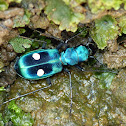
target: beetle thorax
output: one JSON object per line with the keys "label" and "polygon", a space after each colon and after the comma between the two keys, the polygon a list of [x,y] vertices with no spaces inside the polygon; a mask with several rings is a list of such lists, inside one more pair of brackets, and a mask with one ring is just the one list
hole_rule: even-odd
{"label": "beetle thorax", "polygon": [[74,65],[80,63],[78,62],[82,62],[88,59],[89,53],[88,49],[84,46],[80,45],[82,46],[78,46],[77,48],[67,48],[66,51],[61,53],[61,55],[60,59],[64,66],[65,65]]}

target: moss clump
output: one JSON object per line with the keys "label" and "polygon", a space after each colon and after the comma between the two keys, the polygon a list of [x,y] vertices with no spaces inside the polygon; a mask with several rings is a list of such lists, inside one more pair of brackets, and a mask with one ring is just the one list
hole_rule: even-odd
{"label": "moss clump", "polygon": [[2,113],[0,113],[0,126],[4,126],[3,118],[2,117]]}
{"label": "moss clump", "polygon": [[124,16],[121,16],[118,20],[119,23],[118,23],[121,29],[121,32],[125,34],[126,34],[126,15],[122,15]]}
{"label": "moss clump", "polygon": [[4,69],[3,66],[4,68],[4,63],[0,60],[0,73],[5,70]]}
{"label": "moss clump", "polygon": [[105,16],[100,19],[95,20],[95,27],[92,28],[91,32],[90,32],[93,39],[97,45],[99,49],[104,49],[107,45],[107,41],[109,40],[113,40],[119,33],[118,29],[120,28],[117,26],[117,21],[109,15],[107,15]]}
{"label": "moss clump", "polygon": [[0,2],[0,11],[3,11],[7,9],[9,5],[8,4],[6,1],[2,0]]}
{"label": "moss clump", "polygon": [[48,19],[53,21],[54,23],[59,25],[59,29],[62,30],[66,29],[66,31],[71,31],[75,32],[77,29],[77,24],[82,20],[84,20],[84,15],[80,13],[75,12],[74,13],[72,9],[61,0],[45,0],[47,1],[47,5],[45,9],[45,13],[47,14]]}
{"label": "moss clump", "polygon": [[0,0],[0,11],[4,11],[4,10],[8,9],[9,5],[9,3],[14,2],[19,3],[23,0]]}
{"label": "moss clump", "polygon": [[11,101],[8,106],[8,109],[5,114],[4,121],[5,123],[9,121],[10,119],[12,121],[13,125],[14,126],[32,126],[34,121],[33,120],[30,113],[26,113],[19,108],[15,103],[15,101]]}
{"label": "moss clump", "polygon": [[25,50],[25,48],[30,48],[30,47],[32,43],[33,42],[28,39],[25,39],[20,37],[16,37],[12,39],[11,38],[10,43],[13,47],[15,52],[20,53],[24,52]]}
{"label": "moss clump", "polygon": [[102,89],[109,89],[113,79],[115,76],[115,74],[113,73],[99,73],[101,74],[96,74],[96,76],[99,80],[99,84]]}
{"label": "moss clump", "polygon": [[14,19],[14,23],[13,28],[18,27],[24,27],[24,26],[29,24],[30,23],[30,19],[31,13],[26,10],[25,11],[25,12],[22,18],[22,16],[16,16]]}
{"label": "moss clump", "polygon": [[113,8],[116,10],[118,10],[119,9],[121,4],[124,3],[125,3],[125,1],[119,0],[94,0],[96,1],[92,0],[88,0],[88,4],[91,9],[92,14],[93,13],[96,13],[100,11],[109,10]]}

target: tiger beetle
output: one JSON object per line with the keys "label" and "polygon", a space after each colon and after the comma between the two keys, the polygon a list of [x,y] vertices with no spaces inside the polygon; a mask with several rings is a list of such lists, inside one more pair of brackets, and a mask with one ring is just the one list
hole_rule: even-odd
{"label": "tiger beetle", "polygon": [[[80,70],[84,71],[83,68],[79,67],[77,64],[81,62],[86,61],[90,56],[90,49],[83,45],[79,45],[78,47],[74,48],[68,48],[67,45],[68,41],[72,39],[76,36],[80,34],[82,31],[70,38],[64,42],[62,42],[54,49],[45,49],[45,43],[42,48],[42,49],[35,50],[23,55],[17,60],[14,66],[15,69],[18,75],[26,79],[33,80],[37,80],[47,78],[47,82],[49,85],[45,87],[41,88],[31,92],[18,96],[2,103],[2,105],[11,101],[28,95],[39,91],[50,87],[52,85],[49,77],[53,75],[62,71],[63,69],[63,65],[69,65],[74,66],[76,65]],[[65,71],[69,74],[70,84],[70,92],[71,98],[70,109],[70,113],[71,115],[72,105],[72,87],[71,78],[71,74],[69,70],[65,69]],[[66,48],[66,50],[60,53],[59,50],[64,44]]]}

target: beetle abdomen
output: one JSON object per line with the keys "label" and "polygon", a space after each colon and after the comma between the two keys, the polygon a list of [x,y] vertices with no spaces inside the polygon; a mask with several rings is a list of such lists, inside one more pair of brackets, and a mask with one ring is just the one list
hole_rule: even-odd
{"label": "beetle abdomen", "polygon": [[16,62],[15,67],[16,70],[19,75],[27,79],[31,79],[36,80],[46,78],[52,76],[52,75],[62,71],[62,65],[60,60],[59,59],[60,56],[58,50],[56,49],[44,49],[33,51],[24,55]]}

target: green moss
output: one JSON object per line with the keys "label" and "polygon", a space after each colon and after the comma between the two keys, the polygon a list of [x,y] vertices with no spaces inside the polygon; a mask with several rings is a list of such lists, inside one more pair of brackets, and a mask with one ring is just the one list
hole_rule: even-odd
{"label": "green moss", "polygon": [[39,49],[37,48],[42,47],[43,43],[46,43],[48,46],[51,42],[51,40],[46,38],[46,37],[41,35],[41,34],[37,32],[33,32],[31,36],[29,36],[35,40],[33,41],[31,46],[32,46],[33,49]]}
{"label": "green moss", "polygon": [[70,4],[72,6],[76,6],[78,4],[85,3],[87,1],[85,0],[63,0],[68,6]]}
{"label": "green moss", "polygon": [[118,21],[119,21],[119,25],[121,28],[121,32],[125,34],[126,34],[126,15],[122,16],[121,16]]}
{"label": "green moss", "polygon": [[4,11],[4,10],[8,9],[9,4],[4,0],[0,0],[0,11]]}
{"label": "green moss", "polygon": [[108,88],[109,89],[111,85],[112,81],[115,76],[115,74],[113,73],[99,73],[101,74],[96,74],[96,76],[99,80],[99,84],[102,89],[104,89]]}
{"label": "green moss", "polygon": [[14,2],[19,3],[23,0],[9,0],[9,2]]}
{"label": "green moss", "polygon": [[23,28],[18,28],[19,33],[22,34],[26,32],[27,31]]}
{"label": "green moss", "polygon": [[79,27],[75,34],[81,33],[79,35],[79,36],[84,37],[86,36],[88,32],[86,27],[81,27],[83,28]]}
{"label": "green moss", "polygon": [[2,87],[4,86],[0,87],[0,91],[5,91],[4,87]]}
{"label": "green moss", "polygon": [[88,5],[90,8],[92,13],[97,13],[101,11],[110,10],[114,8],[116,10],[120,9],[121,7],[120,8],[121,4],[124,4],[124,8],[126,11],[126,1],[124,0],[88,0]]}
{"label": "green moss", "polygon": [[24,26],[29,24],[30,20],[31,13],[26,10],[25,11],[23,18],[22,16],[16,16],[14,19],[14,23],[13,28],[18,27],[24,27]]}
{"label": "green moss", "polygon": [[115,19],[108,15],[105,16],[100,19],[95,20],[95,27],[92,28],[91,32],[90,32],[93,39],[97,45],[99,49],[103,49],[107,46],[107,42],[108,40],[112,40],[115,39],[115,38],[119,33],[118,29],[120,28],[117,26],[117,23]]}
{"label": "green moss", "polygon": [[9,41],[10,43],[13,47],[15,52],[20,53],[24,52],[25,50],[25,48],[30,48],[30,47],[32,43],[29,39],[25,39],[20,37],[15,37],[17,38],[14,38]]}
{"label": "green moss", "polygon": [[34,121],[33,120],[30,114],[31,113],[26,113],[19,108],[15,103],[15,101],[11,101],[8,106],[8,109],[5,114],[6,115],[4,119],[5,123],[9,121],[10,119],[12,121],[13,125],[14,126],[32,126]]}
{"label": "green moss", "polygon": [[0,126],[4,126],[3,118],[2,117],[2,113],[0,113]]}
{"label": "green moss", "polygon": [[47,5],[45,9],[45,13],[47,14],[48,19],[53,21],[54,23],[59,25],[59,29],[61,30],[65,30],[66,29],[67,31],[71,31],[75,32],[77,29],[77,25],[80,21],[84,19],[84,15],[80,13],[76,13],[72,11],[72,9],[61,0],[45,0],[47,1]]}
{"label": "green moss", "polygon": [[19,3],[23,0],[0,0],[0,11],[3,11],[8,9],[9,5],[9,3],[14,2]]}
{"label": "green moss", "polygon": [[[113,8],[116,10],[117,10],[121,7],[120,6],[123,2],[122,0],[94,0],[96,1],[92,0],[88,0],[88,4],[92,12],[92,13],[96,13],[100,11],[109,10]],[[125,0],[124,2],[125,3]]]}
{"label": "green moss", "polygon": [[5,70],[4,69],[3,66],[4,68],[4,63],[0,60],[0,73]]}

